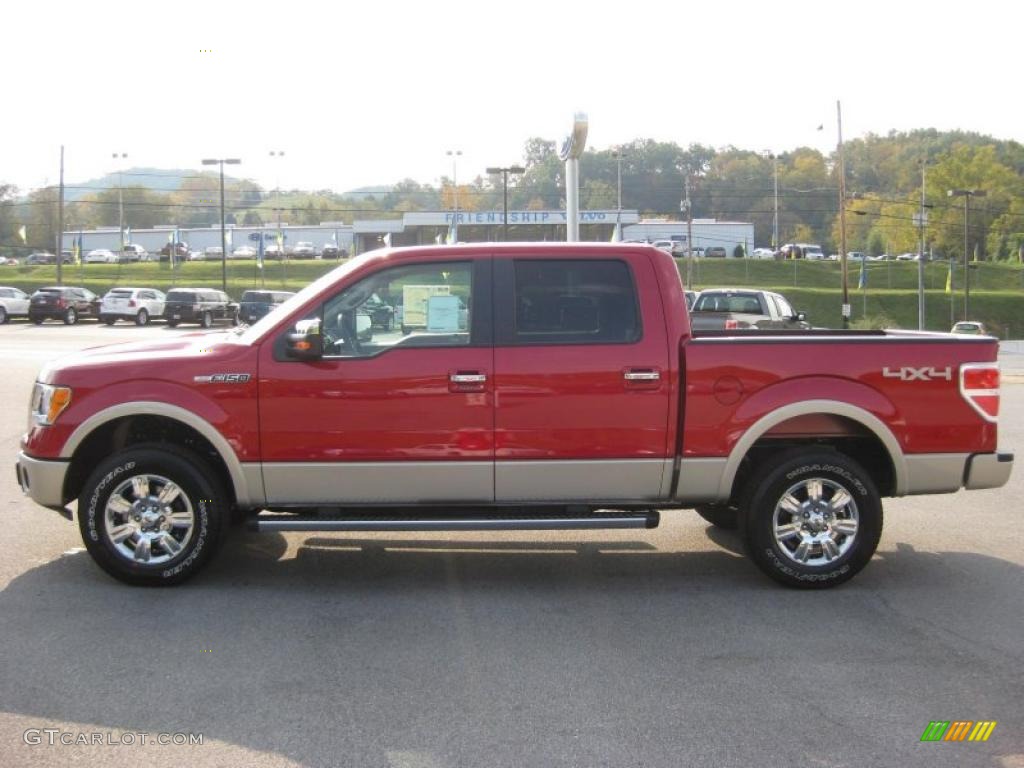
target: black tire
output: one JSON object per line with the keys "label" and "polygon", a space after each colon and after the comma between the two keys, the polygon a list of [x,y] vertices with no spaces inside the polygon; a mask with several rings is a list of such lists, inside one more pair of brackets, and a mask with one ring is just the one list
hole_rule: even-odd
{"label": "black tire", "polygon": [[175,328],[178,324],[178,320],[166,320],[166,325],[171,328]]}
{"label": "black tire", "polygon": [[78,321],[78,314],[77,310],[73,307],[69,307],[66,311],[63,317],[63,321],[65,325],[75,325]]}
{"label": "black tire", "polygon": [[[231,516],[230,504],[220,484],[197,456],[177,447],[159,444],[142,444],[113,455],[99,464],[85,483],[78,502],[79,527],[87,550],[97,564],[114,578],[132,585],[153,586],[180,584],[201,570],[223,542]],[[156,477],[168,480],[180,489],[180,493],[163,512],[187,515],[187,509],[191,509],[191,527],[187,533],[177,529],[179,551],[172,553],[172,549],[161,544],[159,538],[152,538],[149,546],[150,556],[165,562],[147,563],[134,559],[126,550],[145,536],[162,537],[170,535],[155,527],[145,531],[130,519],[137,510],[134,503],[123,513],[112,513],[108,524],[107,504],[116,492],[124,499],[137,499],[131,488],[131,477]],[[124,539],[126,549],[120,549],[108,534],[110,524],[118,528],[132,527],[135,532]],[[152,502],[160,486],[155,478],[148,486],[149,496],[146,500]]]}
{"label": "black tire", "polygon": [[110,316],[101,316],[101,321],[105,324],[109,326],[113,326],[116,321],[116,317]]}
{"label": "black tire", "polygon": [[200,325],[204,328],[208,328],[212,327],[213,323],[212,313],[208,312],[202,313],[200,320]]}
{"label": "black tire", "polygon": [[138,312],[135,318],[135,324],[138,326],[146,326],[149,322],[149,313],[145,308],[141,308]]}
{"label": "black tire", "polygon": [[32,324],[39,325],[43,323],[44,319],[43,317],[35,316],[30,316],[30,320]]}
{"label": "black tire", "polygon": [[708,504],[695,507],[695,511],[705,520],[716,527],[727,530],[732,530],[737,529],[739,524],[738,517],[739,512],[737,508],[724,504]]}
{"label": "black tire", "polygon": [[9,320],[9,316],[5,307],[0,304],[0,325],[6,324]]}
{"label": "black tire", "polygon": [[239,324],[239,316],[236,314],[232,314],[230,320],[232,326],[238,326]]}
{"label": "black tire", "polygon": [[[759,470],[747,485],[749,490],[741,504],[740,524],[748,554],[764,573],[786,586],[812,589],[836,586],[850,579],[866,566],[876,550],[882,530],[883,512],[879,494],[869,474],[854,460],[839,452],[825,449],[795,449],[784,452]],[[830,504],[842,493],[849,496],[849,502]],[[801,547],[806,548],[801,559]]]}

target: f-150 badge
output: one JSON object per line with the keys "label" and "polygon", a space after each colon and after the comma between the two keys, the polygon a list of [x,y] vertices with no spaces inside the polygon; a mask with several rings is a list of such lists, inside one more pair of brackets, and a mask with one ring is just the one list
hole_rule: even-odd
{"label": "f-150 badge", "polygon": [[194,383],[217,383],[240,384],[246,383],[250,380],[251,375],[247,373],[218,373],[209,375],[198,375],[194,377]]}
{"label": "f-150 badge", "polygon": [[941,378],[947,381],[952,381],[952,370],[949,366],[942,369],[937,369],[933,367],[924,367],[918,368],[906,366],[894,370],[884,366],[882,373],[885,378],[895,378],[904,381],[928,381]]}

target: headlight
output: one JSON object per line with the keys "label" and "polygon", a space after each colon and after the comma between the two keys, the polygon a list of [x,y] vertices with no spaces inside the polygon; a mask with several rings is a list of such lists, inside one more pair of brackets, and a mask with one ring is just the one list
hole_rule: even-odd
{"label": "headlight", "polygon": [[70,388],[39,383],[35,383],[30,409],[32,420],[39,425],[47,426],[52,424],[71,402],[72,392]]}

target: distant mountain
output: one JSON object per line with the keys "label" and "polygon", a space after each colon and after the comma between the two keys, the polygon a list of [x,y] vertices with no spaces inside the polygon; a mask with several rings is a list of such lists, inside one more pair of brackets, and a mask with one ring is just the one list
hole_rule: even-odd
{"label": "distant mountain", "polygon": [[[120,182],[127,186],[141,186],[158,191],[174,191],[180,187],[184,179],[202,174],[214,176],[214,171],[197,171],[193,169],[176,169],[140,168],[132,167],[119,174],[115,172],[101,177],[79,182],[70,182],[66,185],[65,200],[76,200],[104,189],[116,188]],[[231,177],[225,176],[225,181],[236,181]]]}
{"label": "distant mountain", "polygon": [[347,191],[341,194],[344,198],[363,199],[385,195],[394,189],[394,185],[386,185],[382,186],[366,186]]}

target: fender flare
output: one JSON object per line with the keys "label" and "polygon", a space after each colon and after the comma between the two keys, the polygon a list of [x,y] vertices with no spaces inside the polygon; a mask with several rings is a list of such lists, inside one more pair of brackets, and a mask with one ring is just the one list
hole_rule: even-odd
{"label": "fender flare", "polygon": [[886,449],[894,470],[894,496],[905,496],[908,482],[908,470],[904,454],[898,441],[887,425],[876,416],[865,409],[840,401],[817,399],[790,404],[772,411],[760,418],[747,429],[731,450],[720,480],[719,497],[725,499],[729,498],[741,462],[755,442],[776,425],[798,416],[823,413],[844,417],[858,423],[876,436]]}
{"label": "fender flare", "polygon": [[81,443],[96,429],[104,424],[119,418],[144,415],[160,416],[181,422],[194,429],[210,442],[225,464],[234,487],[235,497],[240,507],[263,504],[265,500],[261,471],[257,463],[255,472],[247,471],[226,439],[212,424],[194,413],[183,408],[156,401],[133,401],[118,404],[104,409],[92,415],[76,427],[64,444],[60,454],[61,458],[70,460]]}

